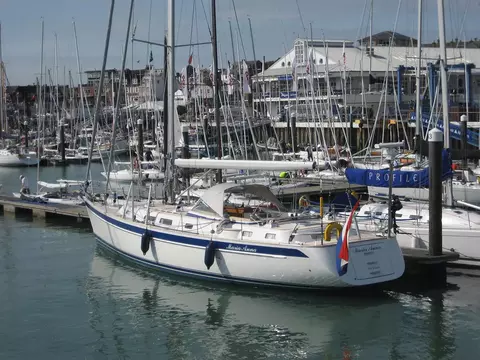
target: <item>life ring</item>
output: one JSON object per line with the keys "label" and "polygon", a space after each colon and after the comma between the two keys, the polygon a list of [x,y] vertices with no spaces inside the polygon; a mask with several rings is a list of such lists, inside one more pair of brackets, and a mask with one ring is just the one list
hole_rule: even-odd
{"label": "life ring", "polygon": [[305,196],[301,196],[299,199],[298,204],[300,208],[305,208],[310,206],[309,202]]}
{"label": "life ring", "polygon": [[340,235],[341,233],[343,228],[342,225],[337,222],[332,222],[327,225],[324,231],[324,240],[327,241],[331,241],[331,232],[334,230],[336,230],[337,234],[337,238],[341,236]]}

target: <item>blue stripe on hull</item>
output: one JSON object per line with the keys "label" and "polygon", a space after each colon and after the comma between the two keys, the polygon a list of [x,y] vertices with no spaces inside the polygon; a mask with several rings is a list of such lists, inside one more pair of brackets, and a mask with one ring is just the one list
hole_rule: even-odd
{"label": "blue stripe on hull", "polygon": [[[215,240],[216,249],[227,249],[232,252],[231,247],[248,247],[248,251],[244,251],[240,250],[235,252],[242,253],[248,253],[272,255],[284,256],[288,257],[309,258],[306,254],[297,249],[265,246],[249,244],[248,245],[244,244],[225,242]],[[154,238],[181,244],[195,246],[205,248],[208,244],[210,240],[181,236],[149,229],[150,232]],[[100,212],[96,209],[86,202],[87,207],[100,218],[109,223],[124,230],[141,235],[145,232],[145,229],[126,223],[119,221]]]}
{"label": "blue stripe on hull", "polygon": [[212,281],[211,280],[232,283],[258,286],[284,288],[291,288],[309,290],[318,290],[327,289],[327,287],[318,286],[298,285],[286,283],[261,281],[246,278],[242,278],[224,275],[211,274],[204,272],[175,267],[169,265],[156,263],[124,252],[112,246],[97,236],[97,239],[100,245],[117,254],[145,267],[151,268],[168,272],[173,274],[187,276],[193,278]]}

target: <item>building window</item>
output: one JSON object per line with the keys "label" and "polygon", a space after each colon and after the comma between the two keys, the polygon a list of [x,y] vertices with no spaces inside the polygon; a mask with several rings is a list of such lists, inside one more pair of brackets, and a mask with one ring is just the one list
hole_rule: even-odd
{"label": "building window", "polygon": [[294,48],[296,63],[299,64],[305,64],[304,43],[300,41],[298,42],[296,42]]}

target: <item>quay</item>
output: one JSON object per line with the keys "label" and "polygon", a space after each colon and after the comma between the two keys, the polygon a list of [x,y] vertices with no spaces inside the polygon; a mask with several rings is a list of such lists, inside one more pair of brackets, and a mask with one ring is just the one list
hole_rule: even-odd
{"label": "quay", "polygon": [[30,214],[34,217],[45,218],[52,218],[56,217],[58,218],[65,217],[76,218],[78,223],[88,219],[88,215],[86,207],[60,204],[49,204],[23,200],[8,196],[0,196],[0,207],[3,212]]}

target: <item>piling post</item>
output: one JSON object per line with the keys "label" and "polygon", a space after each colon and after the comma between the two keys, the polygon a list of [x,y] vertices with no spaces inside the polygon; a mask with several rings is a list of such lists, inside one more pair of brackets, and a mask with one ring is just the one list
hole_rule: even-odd
{"label": "piling post", "polygon": [[443,139],[443,132],[436,128],[429,131],[428,137],[429,145],[429,256],[437,256],[442,255],[442,161]]}
{"label": "piling post", "polygon": [[468,119],[466,115],[462,115],[460,118],[461,130],[461,140],[462,160],[462,166],[463,170],[467,169],[467,153],[466,155],[467,149],[467,131]]}
{"label": "piling post", "polygon": [[292,150],[295,154],[297,151],[298,140],[297,136],[296,119],[296,116],[292,116],[291,119],[292,140]]}
{"label": "piling post", "polygon": [[137,156],[139,160],[139,161],[143,161],[143,119],[138,119],[137,122],[138,142],[138,149]]}

